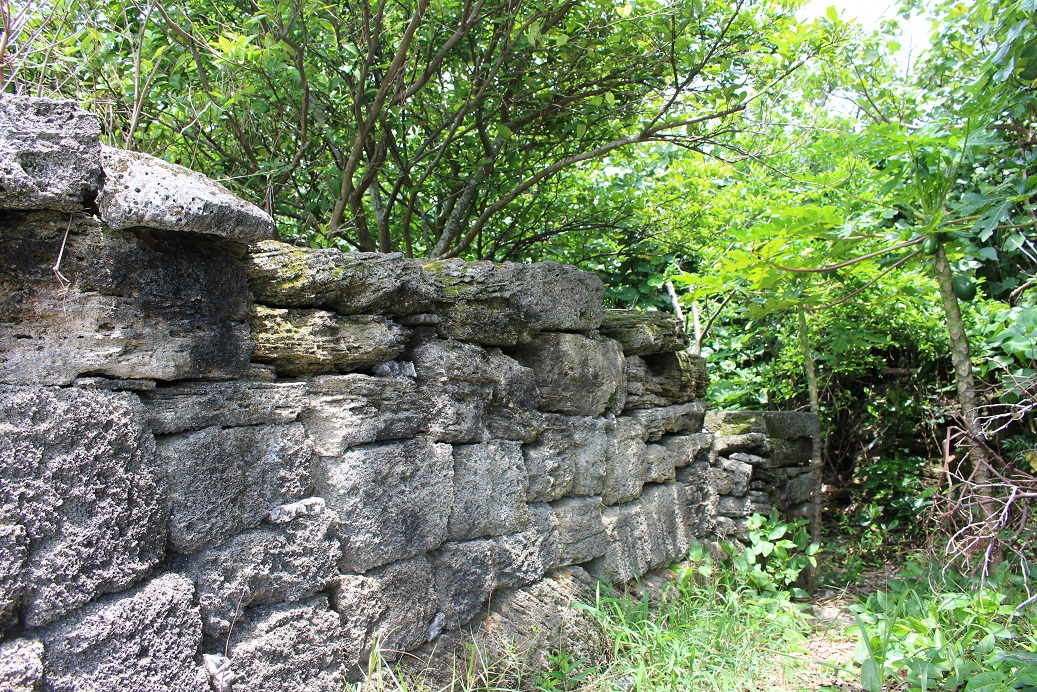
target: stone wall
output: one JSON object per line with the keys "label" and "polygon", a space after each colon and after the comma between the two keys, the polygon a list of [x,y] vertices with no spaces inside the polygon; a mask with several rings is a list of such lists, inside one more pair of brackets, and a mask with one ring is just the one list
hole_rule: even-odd
{"label": "stone wall", "polygon": [[737,533],[742,516],[770,507],[802,511],[812,418],[795,414],[705,414],[705,363],[685,351],[686,337],[666,314],[601,310],[602,284],[595,276],[555,263],[416,262],[400,256],[303,249],[277,242],[270,217],[198,174],[151,157],[100,146],[98,122],[69,102],[3,97],[0,101],[0,619],[0,688],[16,690],[339,690],[376,643],[390,659],[405,651],[430,652],[462,631],[503,638],[539,657],[551,646],[588,647],[596,631],[570,602],[593,592],[593,578],[632,580],[681,558],[691,542]]}

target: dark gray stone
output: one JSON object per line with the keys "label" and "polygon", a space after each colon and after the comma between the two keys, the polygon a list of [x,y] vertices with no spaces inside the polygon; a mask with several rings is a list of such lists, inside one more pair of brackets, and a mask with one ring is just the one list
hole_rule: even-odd
{"label": "dark gray stone", "polygon": [[681,352],[642,356],[627,356],[626,361],[627,391],[624,409],[629,410],[675,405],[701,399],[705,396],[707,382],[705,362],[704,358]]}
{"label": "dark gray stone", "polygon": [[568,498],[551,504],[552,518],[557,531],[559,550],[559,557],[556,566],[563,566],[583,563],[603,555],[608,548],[608,538],[602,519],[603,506],[599,497]]}
{"label": "dark gray stone", "polygon": [[706,408],[703,402],[698,401],[689,403],[659,408],[631,410],[626,415],[642,424],[645,429],[646,441],[651,442],[660,440],[664,435],[671,434],[700,433],[702,429]]}
{"label": "dark gray stone", "polygon": [[612,309],[605,311],[604,318],[600,328],[602,334],[621,343],[625,355],[629,356],[676,352],[684,350],[689,344],[688,338],[678,320],[671,313]]}
{"label": "dark gray stone", "polygon": [[753,467],[746,463],[732,459],[722,459],[719,468],[712,469],[715,489],[719,495],[742,496],[749,491],[749,481],[753,472]]}
{"label": "dark gray stone", "polygon": [[627,417],[617,417],[606,421],[607,439],[603,485],[600,495],[606,505],[630,501],[639,495],[647,477],[647,465],[644,427],[637,421]]}
{"label": "dark gray stone", "polygon": [[528,521],[528,509],[526,503],[528,479],[519,442],[492,441],[487,443],[455,446],[453,450],[454,469],[453,480],[453,506],[448,525],[447,540],[458,541],[517,532],[525,528]]}
{"label": "dark gray stone", "polygon": [[527,345],[514,349],[511,353],[522,364],[532,369],[539,392],[539,406],[541,410],[577,415],[599,416],[607,410],[618,412],[622,410],[626,393],[625,364],[619,344],[609,339],[587,337],[576,333],[540,333]]}
{"label": "dark gray stone", "polygon": [[529,501],[553,501],[570,494],[578,496],[600,495],[604,487],[605,471],[605,460],[608,444],[607,433],[608,423],[605,419],[548,414],[543,417],[545,427],[535,443],[524,447],[524,457],[529,478]]}
{"label": "dark gray stone", "polygon": [[712,468],[708,462],[697,461],[677,471],[677,482],[683,485],[687,502],[685,515],[689,536],[700,539],[708,539],[716,534],[715,520],[718,514],[718,495],[712,483]]}
{"label": "dark gray stone", "polygon": [[714,439],[711,433],[697,433],[688,435],[663,436],[658,443],[665,448],[675,468],[682,468],[696,461],[703,461],[711,464],[715,463],[716,454],[712,450]]}
{"label": "dark gray stone", "polygon": [[243,380],[227,382],[181,382],[167,387],[153,388],[140,394],[148,411],[151,430],[158,435],[162,435],[204,429],[212,426],[229,427],[278,424],[286,424],[295,421],[303,407],[307,383]]}
{"label": "dark gray stone", "polygon": [[767,432],[770,437],[776,439],[791,439],[815,436],[819,434],[819,425],[817,416],[809,412],[797,411],[768,411],[763,413]]}

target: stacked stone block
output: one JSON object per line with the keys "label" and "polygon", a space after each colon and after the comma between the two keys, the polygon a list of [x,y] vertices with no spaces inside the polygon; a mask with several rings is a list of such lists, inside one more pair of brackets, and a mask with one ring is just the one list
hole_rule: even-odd
{"label": "stacked stone block", "polygon": [[[556,263],[420,262],[393,255],[314,250],[277,242],[270,217],[200,175],[142,154],[101,149],[97,122],[70,103],[4,96],[0,101],[0,530],[0,688],[20,690],[340,690],[343,678],[356,674],[375,644],[391,659],[467,629],[494,633],[537,652],[551,646],[590,647],[594,625],[567,606],[599,579],[631,580],[682,557],[692,539],[716,536],[719,509],[752,493],[778,493],[772,503],[794,506],[800,496],[792,463],[756,464],[763,473],[741,479],[734,447],[718,450],[704,424],[705,369],[676,323],[663,314],[601,310],[603,286],[595,276]],[[766,443],[772,459],[792,459],[800,439],[790,434]]]}

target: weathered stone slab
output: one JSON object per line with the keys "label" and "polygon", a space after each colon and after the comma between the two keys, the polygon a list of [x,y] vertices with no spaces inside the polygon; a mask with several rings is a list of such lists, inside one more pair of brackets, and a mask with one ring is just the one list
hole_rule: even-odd
{"label": "weathered stone slab", "polygon": [[749,482],[753,472],[753,467],[746,463],[731,459],[722,459],[719,468],[712,469],[713,484],[718,495],[743,496],[749,491]]}
{"label": "weathered stone slab", "polygon": [[444,544],[434,553],[435,577],[439,611],[444,614],[443,625],[444,629],[456,629],[468,622],[477,614],[482,605],[489,597],[496,585],[496,564],[499,553],[495,539],[479,539],[472,541]]}
{"label": "weathered stone slab", "polygon": [[0,387],[0,523],[15,542],[4,549],[4,584],[15,591],[0,595],[8,614],[17,602],[25,626],[40,627],[80,607],[101,594],[122,590],[139,580],[164,556],[165,540],[163,502],[156,480],[153,438],[147,430],[144,411],[135,395],[71,388]]}
{"label": "weathered stone slab", "polygon": [[791,439],[815,436],[819,434],[819,424],[817,416],[809,412],[801,411],[766,411],[763,415],[769,437],[776,439]]}
{"label": "weathered stone slab", "polygon": [[101,167],[100,127],[96,116],[81,109],[75,101],[15,96],[6,93],[0,99],[0,209],[46,209],[64,212],[79,212],[92,204],[104,179]]}
{"label": "weathered stone slab", "polygon": [[675,471],[674,458],[662,445],[650,444],[646,448],[645,459],[646,475],[646,482],[657,483],[672,482],[675,478]]}
{"label": "weathered stone slab", "polygon": [[400,253],[344,253],[336,249],[314,249],[293,246],[275,241],[264,241],[250,248],[246,261],[249,286],[258,302],[273,307],[293,308],[298,307],[323,308],[347,315],[364,314],[406,315],[431,310],[437,293],[424,276],[419,263],[405,258]]}
{"label": "weathered stone slab", "polygon": [[416,558],[389,564],[360,575],[342,575],[332,591],[332,607],[341,614],[342,620],[352,644],[363,652],[360,661],[376,643],[386,660],[395,660],[401,652],[417,648],[433,638],[433,623],[439,613],[432,561],[423,555]]}
{"label": "weathered stone slab", "polygon": [[169,506],[169,546],[176,552],[188,555],[220,543],[243,530],[257,527],[272,508],[305,497],[311,486],[309,470],[312,448],[301,423],[287,425],[214,428],[162,438],[158,443],[158,456],[168,480]]}
{"label": "weathered stone slab", "polygon": [[704,402],[697,401],[689,403],[659,408],[631,410],[624,414],[640,423],[645,427],[646,441],[653,442],[658,440],[667,434],[697,433],[701,432],[706,409]]}
{"label": "weathered stone slab", "polygon": [[316,452],[322,456],[339,456],[349,447],[379,441],[411,438],[429,431],[432,412],[432,405],[425,393],[420,390],[413,379],[401,376],[377,377],[360,374],[316,376],[305,384],[305,407],[299,417],[313,441]]}
{"label": "weathered stone slab", "polygon": [[686,349],[690,343],[681,325],[672,314],[660,312],[621,310],[612,309],[605,311],[600,331],[603,335],[616,340],[621,344],[625,355],[629,356],[676,352]]}
{"label": "weathered stone slab", "polygon": [[307,385],[302,382],[280,382],[248,380],[225,382],[180,382],[168,387],[154,388],[141,393],[142,400],[148,410],[150,427],[155,434],[162,435],[198,430],[214,426],[229,427],[291,423],[295,421],[303,407]]}
{"label": "weathered stone slab", "polygon": [[704,424],[706,431],[711,432],[718,437],[727,437],[751,434],[767,434],[767,427],[764,415],[760,412],[726,411],[710,411],[705,418]]}
{"label": "weathered stone slab", "polygon": [[613,340],[583,336],[578,334],[549,332],[537,335],[529,344],[514,349],[511,354],[522,364],[532,369],[539,392],[539,406],[541,410],[577,415],[599,416],[607,410],[618,412],[622,410],[626,392],[625,364],[619,344]]}
{"label": "weathered stone slab", "polygon": [[219,546],[205,550],[187,560],[186,574],[194,580],[205,633],[212,637],[225,638],[237,613],[251,606],[297,601],[311,596],[329,587],[337,578],[337,565],[341,551],[333,533],[338,520],[319,497],[312,502],[275,516],[278,522],[239,534]]}
{"label": "weathered stone slab", "polygon": [[761,455],[768,458],[772,450],[772,443],[765,433],[746,433],[724,436],[716,435],[714,441],[713,448],[716,453],[722,456],[731,456],[735,453],[747,453],[753,455]]}
{"label": "weathered stone slab", "polygon": [[42,688],[43,676],[43,659],[44,651],[43,644],[39,641],[27,639],[15,639],[0,643],[0,688],[6,692],[36,692]]}
{"label": "weathered stone slab", "polygon": [[541,415],[535,411],[538,397],[533,372],[495,348],[485,349],[462,342],[433,339],[419,343],[409,355],[414,363],[419,388],[432,403],[431,439],[458,444],[480,442],[495,438],[530,442],[534,440],[542,429]]}
{"label": "weathered stone slab", "polygon": [[249,243],[276,237],[273,221],[269,215],[258,207],[239,198],[221,185],[201,174],[143,153],[116,149],[104,145],[101,154],[106,180],[97,198],[97,204],[102,220],[113,229],[140,227],[205,234],[244,243]]}
{"label": "weathered stone slab", "polygon": [[561,549],[553,514],[550,505],[543,503],[529,505],[529,520],[527,528],[523,531],[494,539],[497,543],[498,556],[496,580],[497,586],[514,587],[532,583],[540,579],[545,573],[559,562]]}
{"label": "weathered stone slab", "polygon": [[528,508],[526,504],[528,479],[519,442],[495,441],[485,443],[455,446],[453,450],[454,469],[453,480],[453,505],[448,525],[447,540],[460,541],[521,531],[528,523]]}
{"label": "weathered stone slab", "polygon": [[410,330],[379,316],[341,316],[323,310],[279,309],[255,306],[250,317],[255,346],[252,356],[254,360],[274,366],[279,374],[291,375],[318,374],[369,369],[382,362],[394,360],[403,350]]}
{"label": "weathered stone slab", "polygon": [[[238,251],[221,242],[199,243],[196,238],[156,231],[135,233],[108,230],[90,217],[61,215],[51,212],[9,213],[0,217],[0,294],[6,296],[0,304],[0,383],[66,385],[83,373],[129,380],[226,379],[243,374],[252,348],[246,319],[249,299],[242,269],[236,257]],[[60,267],[62,281],[52,272],[68,230]]]}
{"label": "weathered stone slab", "polygon": [[451,446],[420,439],[368,445],[349,450],[338,458],[321,458],[314,471],[317,492],[327,500],[342,522],[337,532],[343,548],[340,566],[344,572],[362,573],[377,566],[410,558],[435,549],[446,539],[448,522],[453,502],[453,463]]}
{"label": "weathered stone slab", "polygon": [[647,477],[647,465],[644,427],[636,420],[626,417],[615,417],[606,421],[607,436],[604,480],[600,495],[606,505],[630,501],[639,495]]}
{"label": "weathered stone slab", "polygon": [[777,439],[769,441],[770,452],[767,461],[762,465],[771,468],[780,468],[800,466],[810,466],[812,453],[812,441],[808,438],[796,438],[798,439],[785,440]]}
{"label": "weathered stone slab", "polygon": [[607,422],[600,418],[566,416],[555,414],[544,414],[544,430],[534,443],[524,447],[523,451],[529,482],[529,502],[551,502],[570,494],[581,496],[596,495],[601,493],[604,483],[607,440]]}
{"label": "weathered stone slab", "polygon": [[671,458],[675,468],[682,468],[696,461],[702,461],[713,464],[715,455],[712,451],[712,447],[714,439],[711,433],[695,433],[688,435],[663,436],[658,443],[664,447]]}
{"label": "weathered stone slab", "polygon": [[765,493],[751,490],[747,495],[740,497],[720,496],[718,504],[718,515],[734,518],[747,517],[754,513],[768,515],[772,507],[769,496]]}
{"label": "weathered stone slab", "polygon": [[46,689],[56,692],[78,692],[82,690],[121,690],[141,692],[204,692],[209,686],[194,661],[202,640],[202,627],[198,609],[193,602],[193,587],[187,579],[175,573],[166,573],[129,592],[108,598],[88,606],[63,621],[40,632],[45,647],[44,662]]}
{"label": "weathered stone slab", "polygon": [[778,492],[770,495],[771,502],[781,510],[785,510],[795,505],[811,501],[813,473],[808,469],[802,473],[791,478],[782,485]]}
{"label": "weathered stone slab", "polygon": [[320,595],[303,601],[255,608],[246,613],[236,625],[231,637],[229,650],[234,692],[341,692],[344,688],[344,672],[357,661],[349,659],[349,652],[356,648],[342,625],[338,614],[329,609],[327,596]]}
{"label": "weathered stone slab", "polygon": [[666,353],[641,357],[631,356],[626,357],[627,391],[624,409],[629,410],[675,405],[701,399],[705,396],[707,381],[705,362],[704,358],[682,351],[675,353]]}
{"label": "weathered stone slab", "polygon": [[687,502],[685,516],[689,536],[701,539],[708,538],[714,535],[716,530],[715,519],[717,517],[718,495],[712,484],[712,468],[708,462],[698,461],[677,471],[677,482],[683,485]]}
{"label": "weathered stone slab", "polygon": [[608,538],[602,519],[603,505],[599,497],[568,498],[551,504],[552,518],[557,531],[559,550],[559,557],[556,566],[563,566],[583,563],[603,555],[608,548]]}

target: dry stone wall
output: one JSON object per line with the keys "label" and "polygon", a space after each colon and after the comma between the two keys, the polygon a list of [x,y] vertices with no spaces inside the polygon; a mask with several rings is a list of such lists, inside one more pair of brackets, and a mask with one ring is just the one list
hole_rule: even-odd
{"label": "dry stone wall", "polygon": [[200,175],[145,155],[100,147],[98,122],[71,103],[4,96],[0,102],[0,633],[0,688],[15,690],[339,690],[377,643],[390,659],[405,651],[430,652],[463,630],[510,641],[537,658],[553,645],[592,652],[597,630],[570,603],[593,592],[594,577],[625,582],[679,560],[692,542],[738,533],[747,513],[772,506],[800,512],[808,494],[809,415],[705,413],[705,362],[685,352],[686,338],[666,315],[601,310],[603,286],[596,276],[554,263],[416,262],[401,256],[304,249],[277,242],[270,217]]}

